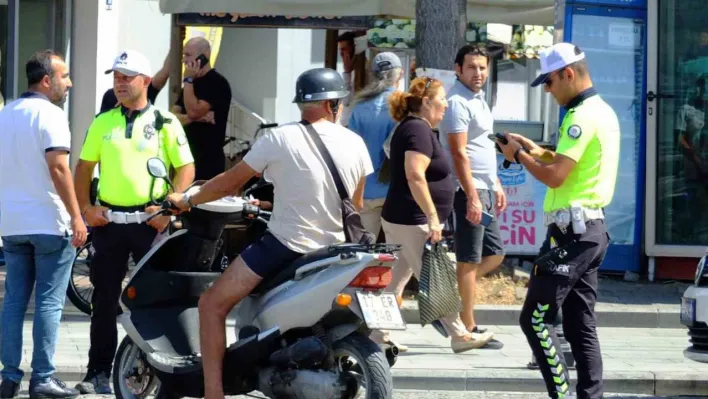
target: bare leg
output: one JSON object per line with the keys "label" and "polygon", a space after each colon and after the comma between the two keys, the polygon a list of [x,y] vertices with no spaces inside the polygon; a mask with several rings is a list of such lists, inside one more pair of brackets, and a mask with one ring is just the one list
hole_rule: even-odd
{"label": "bare leg", "polygon": [[200,340],[204,378],[205,392],[205,399],[224,399],[222,375],[223,360],[226,346],[225,323],[227,315],[236,304],[246,296],[261,282],[262,278],[252,271],[239,255],[206,293],[202,295],[199,301],[200,331]]}
{"label": "bare leg", "polygon": [[457,267],[458,286],[463,306],[463,309],[460,315],[462,320],[469,331],[471,331],[475,328],[476,324],[474,317],[474,310],[476,294],[476,285],[477,279],[484,277],[499,266],[503,260],[504,256],[500,255],[493,255],[482,258],[482,262],[478,264],[458,262]]}

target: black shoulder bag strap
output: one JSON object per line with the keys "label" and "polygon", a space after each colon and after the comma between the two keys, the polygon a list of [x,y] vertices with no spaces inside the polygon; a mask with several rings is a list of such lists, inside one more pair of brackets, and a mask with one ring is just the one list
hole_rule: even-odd
{"label": "black shoulder bag strap", "polygon": [[314,142],[332,176],[341,200],[343,228],[347,242],[351,243],[366,244],[374,244],[376,241],[376,236],[366,230],[363,226],[360,215],[353,204],[351,199],[346,190],[339,173],[329,152],[319,135],[311,124],[306,121],[299,122],[304,126]]}
{"label": "black shoulder bag strap", "polygon": [[308,133],[310,134],[322,157],[334,180],[338,192],[341,200],[349,199],[349,196],[343,183],[340,175],[332,158],[330,153],[324,144],[321,138],[310,123],[306,121],[299,122],[304,125]]}

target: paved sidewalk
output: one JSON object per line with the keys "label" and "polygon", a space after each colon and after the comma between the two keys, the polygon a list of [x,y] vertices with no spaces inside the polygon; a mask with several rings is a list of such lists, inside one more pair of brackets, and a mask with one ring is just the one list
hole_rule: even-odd
{"label": "paved sidewalk", "polygon": [[[598,300],[596,310],[598,317],[598,325],[602,327],[664,328],[676,328],[680,327],[679,317],[681,296],[690,284],[683,282],[660,282],[656,283],[628,282],[622,281],[615,278],[601,277],[599,285]],[[475,305],[475,318],[479,324],[488,325],[518,325],[521,305]],[[412,300],[405,300],[403,310],[404,319],[409,323],[419,323],[419,316],[417,302]]]}
{"label": "paved sidewalk", "polygon": [[[406,331],[392,333],[392,338],[410,347],[409,352],[401,354],[393,370],[397,387],[409,389],[488,391],[543,391],[544,387],[539,371],[525,368],[531,356],[525,337],[519,328],[514,326],[489,326],[497,338],[506,345],[501,351],[479,350],[454,355],[449,348],[449,342],[429,327],[410,325]],[[708,395],[708,364],[697,363],[683,358],[682,351],[689,345],[685,329],[599,328],[604,367],[604,379],[607,392],[655,395]],[[571,371],[571,378],[575,381],[575,372]]]}
{"label": "paved sidewalk", "polygon": [[[518,326],[488,326],[505,345],[502,350],[479,350],[454,355],[449,348],[449,342],[429,326],[408,325],[408,330],[391,333],[394,339],[410,348],[408,352],[402,353],[393,369],[395,388],[400,389],[437,390],[444,391],[469,391],[542,392],[544,388],[538,371],[525,368],[532,354]],[[604,377],[607,392],[653,395],[708,395],[708,364],[697,363],[683,358],[682,351],[689,344],[685,329],[637,329],[599,328],[605,370]],[[62,321],[55,361],[59,377],[69,381],[79,381],[84,375],[89,345],[89,322],[87,317],[74,317],[69,321]],[[24,328],[24,347],[23,368],[28,373],[31,359],[31,320],[26,320]],[[123,329],[119,327],[120,340],[124,335]],[[575,373],[571,372],[574,382]]]}

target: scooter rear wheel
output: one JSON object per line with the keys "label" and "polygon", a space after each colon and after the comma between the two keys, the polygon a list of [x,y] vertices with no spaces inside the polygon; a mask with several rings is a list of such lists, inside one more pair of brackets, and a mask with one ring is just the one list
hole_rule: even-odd
{"label": "scooter rear wheel", "polygon": [[[345,373],[357,380],[358,387],[350,392],[346,399],[390,399],[393,394],[393,384],[389,364],[381,348],[368,337],[358,333],[354,333],[333,344],[333,349],[336,369],[340,373]],[[365,393],[360,392],[362,387],[366,389]]]}

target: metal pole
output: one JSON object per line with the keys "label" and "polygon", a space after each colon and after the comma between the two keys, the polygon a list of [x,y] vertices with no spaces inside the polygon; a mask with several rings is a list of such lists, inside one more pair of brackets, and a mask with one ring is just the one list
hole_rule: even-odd
{"label": "metal pole", "polygon": [[18,97],[18,67],[19,29],[19,0],[8,0],[8,32],[7,61],[7,79],[6,86],[9,98],[5,100],[6,103]]}
{"label": "metal pole", "polygon": [[329,29],[326,31],[325,52],[325,67],[337,70],[336,69],[337,65],[337,55],[338,43],[337,45],[338,30]]}

